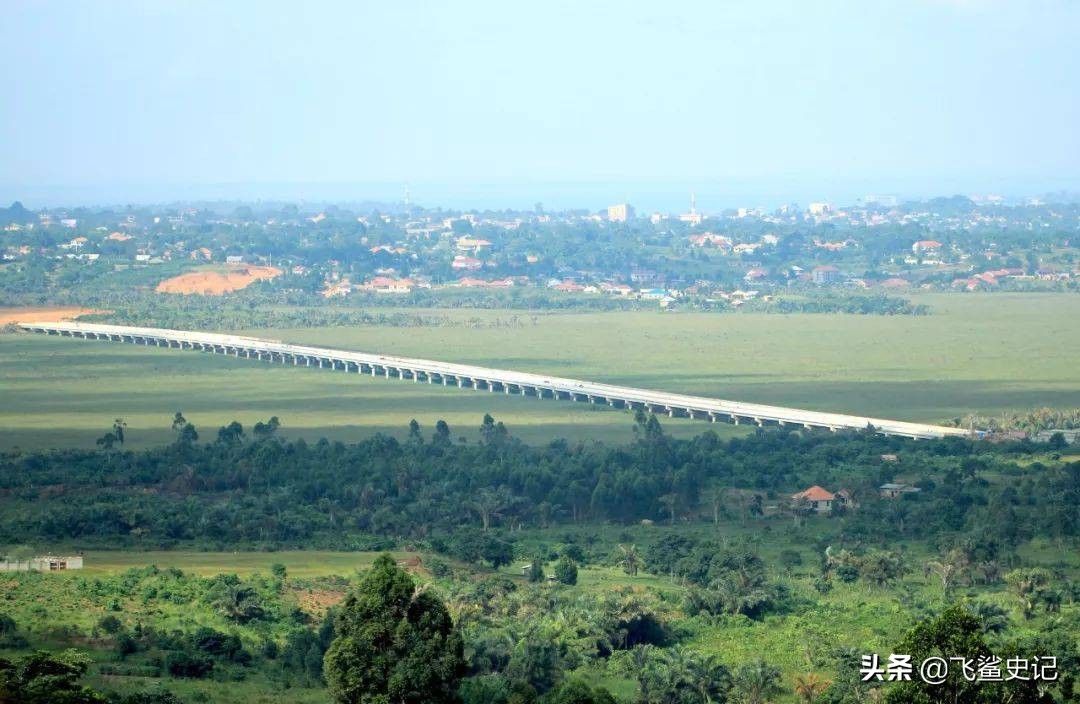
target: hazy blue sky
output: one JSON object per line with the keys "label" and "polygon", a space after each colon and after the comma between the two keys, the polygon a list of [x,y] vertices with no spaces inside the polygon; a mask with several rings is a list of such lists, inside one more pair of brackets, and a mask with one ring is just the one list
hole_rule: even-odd
{"label": "hazy blue sky", "polygon": [[975,0],[652,2],[570,0],[466,2],[89,2],[7,0],[0,30],[0,198],[41,202],[134,201],[199,196],[342,198],[399,197],[404,182],[412,181],[415,200],[429,204],[475,200],[481,204],[550,202],[596,206],[623,196],[650,205],[697,187],[704,202],[834,198],[879,191],[918,194],[998,191],[1029,193],[1080,185],[1080,2]]}

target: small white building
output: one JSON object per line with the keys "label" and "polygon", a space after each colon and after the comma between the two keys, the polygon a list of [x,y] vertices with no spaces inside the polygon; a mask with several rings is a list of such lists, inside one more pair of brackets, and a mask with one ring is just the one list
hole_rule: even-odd
{"label": "small white building", "polygon": [[0,560],[0,572],[33,571],[60,571],[83,568],[83,556],[39,556],[23,560]]}

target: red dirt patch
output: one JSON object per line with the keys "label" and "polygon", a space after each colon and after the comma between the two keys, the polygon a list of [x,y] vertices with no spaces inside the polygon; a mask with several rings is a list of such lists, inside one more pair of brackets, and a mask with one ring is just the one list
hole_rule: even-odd
{"label": "red dirt patch", "polygon": [[25,307],[21,308],[0,308],[0,326],[20,322],[58,322],[72,320],[82,315],[103,312],[92,309],[73,307]]}
{"label": "red dirt patch", "polygon": [[330,608],[344,600],[346,591],[335,591],[324,589],[297,589],[296,594],[300,609],[306,613],[318,618],[322,618]]}
{"label": "red dirt patch", "polygon": [[218,295],[242,289],[259,280],[268,280],[281,275],[282,271],[276,267],[260,266],[248,266],[232,269],[225,273],[214,271],[199,271],[186,273],[160,282],[155,289],[160,293],[211,295]]}

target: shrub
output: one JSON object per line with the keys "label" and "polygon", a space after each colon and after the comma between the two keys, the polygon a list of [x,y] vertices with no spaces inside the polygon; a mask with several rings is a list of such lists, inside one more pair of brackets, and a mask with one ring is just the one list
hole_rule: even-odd
{"label": "shrub", "polygon": [[793,567],[801,565],[803,562],[801,554],[797,551],[789,549],[786,549],[781,552],[779,557],[781,565],[786,569],[790,570]]}
{"label": "shrub", "polygon": [[98,627],[105,632],[109,634],[115,634],[123,628],[122,622],[115,616],[110,614],[103,617],[98,621]]}
{"label": "shrub", "polygon": [[131,635],[121,632],[116,635],[115,650],[118,656],[122,659],[131,654],[137,652],[138,648],[138,643]]}
{"label": "shrub", "polygon": [[836,574],[843,583],[852,583],[858,580],[859,576],[859,569],[853,565],[841,565],[836,568]]}
{"label": "shrub", "polygon": [[567,585],[576,585],[578,577],[578,570],[573,560],[565,556],[558,560],[555,566],[554,571],[556,579],[561,583]]}
{"label": "shrub", "polygon": [[168,672],[174,677],[195,678],[206,678],[212,673],[214,665],[213,661],[209,656],[199,653],[193,653],[184,651],[170,653],[166,659],[165,666]]}

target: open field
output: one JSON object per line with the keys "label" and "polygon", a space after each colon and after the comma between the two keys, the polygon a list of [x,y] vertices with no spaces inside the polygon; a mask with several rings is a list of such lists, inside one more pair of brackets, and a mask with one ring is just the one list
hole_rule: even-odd
{"label": "open field", "polygon": [[[352,576],[359,570],[367,570],[379,553],[367,552],[323,551],[300,550],[267,552],[219,552],[103,550],[85,552],[85,567],[80,574],[91,575],[114,574],[132,568],[153,565],[163,569],[173,567],[202,576],[211,576],[223,573],[233,573],[243,576],[258,572],[269,574],[271,564],[284,564],[292,577],[322,577],[331,575]],[[395,559],[405,559],[409,554],[402,552],[394,552]]]}
{"label": "open field", "polygon": [[[933,308],[934,315],[920,316],[667,314],[662,312],[518,313],[515,325],[507,324],[511,311],[438,310],[451,324],[419,327],[364,326],[351,328],[239,331],[267,338],[500,367],[741,400],[937,423],[972,411],[987,414],[1039,406],[1080,407],[1079,327],[1068,321],[1080,318],[1080,297],[1066,294],[945,295],[915,296]],[[278,414],[287,434],[353,440],[378,431],[402,433],[412,417],[428,431],[442,417],[457,435],[473,438],[482,413],[491,412],[521,438],[543,442],[555,436],[628,440],[631,422],[626,413],[564,402],[543,401],[262,364],[177,351],[19,335],[0,335],[1,447],[87,446],[119,416],[127,420],[129,441],[137,445],[167,441],[170,415],[178,409],[205,432],[236,418],[246,425]],[[666,425],[677,434],[697,433],[708,427],[700,422],[670,421]]]}

